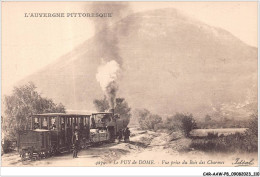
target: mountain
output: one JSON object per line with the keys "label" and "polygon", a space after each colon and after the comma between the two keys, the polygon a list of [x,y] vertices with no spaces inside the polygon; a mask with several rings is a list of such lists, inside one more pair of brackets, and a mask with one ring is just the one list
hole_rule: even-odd
{"label": "mountain", "polygon": [[[67,109],[86,110],[94,110],[93,99],[102,98],[104,94],[96,78],[97,69],[107,51],[117,50],[118,54],[121,58],[121,73],[118,83],[119,87],[118,96],[124,97],[132,108],[146,108],[155,114],[168,115],[177,112],[189,112],[198,117],[202,117],[206,114],[231,117],[238,118],[245,118],[251,113],[247,106],[257,102],[257,49],[247,45],[225,30],[210,26],[186,16],[174,9],[159,9],[130,15],[116,23],[108,30],[102,30],[93,37],[58,59],[57,61],[21,81],[20,83],[34,82],[42,94],[64,104]],[[116,48],[110,46],[109,41],[101,48],[102,40],[99,36],[111,36],[116,36]],[[110,40],[112,46],[114,41]]]}

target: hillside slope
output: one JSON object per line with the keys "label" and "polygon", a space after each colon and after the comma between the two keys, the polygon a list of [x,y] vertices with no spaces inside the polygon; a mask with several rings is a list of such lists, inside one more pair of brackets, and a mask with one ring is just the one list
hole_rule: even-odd
{"label": "hillside slope", "polygon": [[[87,110],[94,110],[93,99],[102,98],[104,94],[96,78],[97,69],[100,64],[105,51],[100,50],[100,36],[112,32],[117,35],[117,49],[122,59],[122,73],[119,79],[119,89],[118,96],[126,98],[132,108],[146,108],[156,113],[163,114],[171,114],[175,112],[190,112],[199,117],[209,114],[214,115],[222,111],[221,115],[229,117],[242,118],[250,114],[248,107],[251,103],[256,102],[257,88],[257,49],[247,45],[225,30],[209,26],[184,15],[174,9],[163,9],[133,14],[116,23],[108,30],[100,31],[92,39],[88,40],[47,67],[20,82],[34,81],[40,92],[58,102],[62,102],[68,109]],[[107,43],[102,49],[113,50]],[[230,110],[232,111],[223,111],[223,109]]]}

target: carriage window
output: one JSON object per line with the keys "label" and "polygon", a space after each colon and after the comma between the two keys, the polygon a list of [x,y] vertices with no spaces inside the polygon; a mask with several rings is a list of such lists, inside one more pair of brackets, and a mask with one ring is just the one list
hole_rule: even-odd
{"label": "carriage window", "polygon": [[61,130],[65,130],[65,118],[63,116],[61,119]]}
{"label": "carriage window", "polygon": [[78,129],[78,121],[77,117],[74,117],[73,120],[73,127],[74,129]]}
{"label": "carriage window", "polygon": [[111,119],[109,115],[98,114],[97,116],[96,114],[95,121],[99,123],[109,122],[110,120]]}
{"label": "carriage window", "polygon": [[84,117],[83,120],[83,125],[86,126],[86,117]]}
{"label": "carriage window", "polygon": [[84,118],[82,117],[78,118],[80,119],[79,128],[82,129],[84,128]]}
{"label": "carriage window", "polygon": [[51,129],[53,129],[53,130],[57,128],[57,122],[54,116],[52,119],[51,117]]}
{"label": "carriage window", "polygon": [[48,127],[47,118],[43,118],[42,127],[43,129],[47,129]]}
{"label": "carriage window", "polygon": [[40,128],[39,123],[39,118],[34,118],[34,129],[39,129]]}
{"label": "carriage window", "polygon": [[87,126],[89,126],[90,121],[90,117],[86,117],[85,120],[86,123],[84,124]]}
{"label": "carriage window", "polygon": [[68,118],[67,121],[67,128],[71,128],[71,118]]}
{"label": "carriage window", "polygon": [[87,129],[89,125],[88,121],[89,119],[89,117],[84,117],[84,129]]}

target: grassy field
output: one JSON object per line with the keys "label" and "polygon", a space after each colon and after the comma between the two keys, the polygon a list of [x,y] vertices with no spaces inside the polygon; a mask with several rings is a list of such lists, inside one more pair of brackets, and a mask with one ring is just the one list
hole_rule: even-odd
{"label": "grassy field", "polygon": [[206,137],[210,134],[213,134],[219,136],[224,135],[222,136],[227,136],[233,134],[239,133],[241,134],[246,132],[247,128],[224,128],[222,129],[195,129],[191,131],[190,136],[193,137]]}
{"label": "grassy field", "polygon": [[235,132],[237,133],[233,133],[227,132],[230,133],[225,135],[222,133],[219,137],[219,132],[214,134],[209,132],[207,136],[204,137],[200,136],[192,137],[192,141],[189,148],[193,148],[197,150],[201,150],[205,152],[257,152],[258,146],[258,137],[251,134],[246,133],[248,132],[241,133]]}

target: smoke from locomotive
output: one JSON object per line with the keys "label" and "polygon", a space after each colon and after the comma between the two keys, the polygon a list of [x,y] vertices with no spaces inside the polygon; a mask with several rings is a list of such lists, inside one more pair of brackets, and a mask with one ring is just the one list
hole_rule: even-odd
{"label": "smoke from locomotive", "polygon": [[[99,54],[98,58],[101,59],[101,64],[98,68],[97,75],[96,73],[96,78],[109,101],[110,106],[111,110],[115,108],[115,102],[116,96],[119,86],[117,80],[121,69],[122,71],[122,56],[121,58],[118,45],[119,41],[118,35],[119,31],[115,28],[114,24],[124,16],[126,16],[131,10],[130,6],[129,6],[128,2],[101,2],[97,3],[92,3],[92,11],[97,12],[102,12],[107,11],[108,7],[113,14],[113,18],[109,18],[103,19],[104,18],[92,19],[95,27],[95,32],[99,34],[96,37],[96,43],[95,48]],[[126,28],[127,30],[127,24],[125,24]]]}
{"label": "smoke from locomotive", "polygon": [[116,94],[118,90],[118,88],[117,79],[120,72],[120,68],[118,63],[114,60],[112,60],[98,67],[98,71],[96,75],[96,78],[98,82],[99,82],[102,89],[105,93],[109,101],[110,107],[110,108],[114,109],[115,108],[115,104]]}

